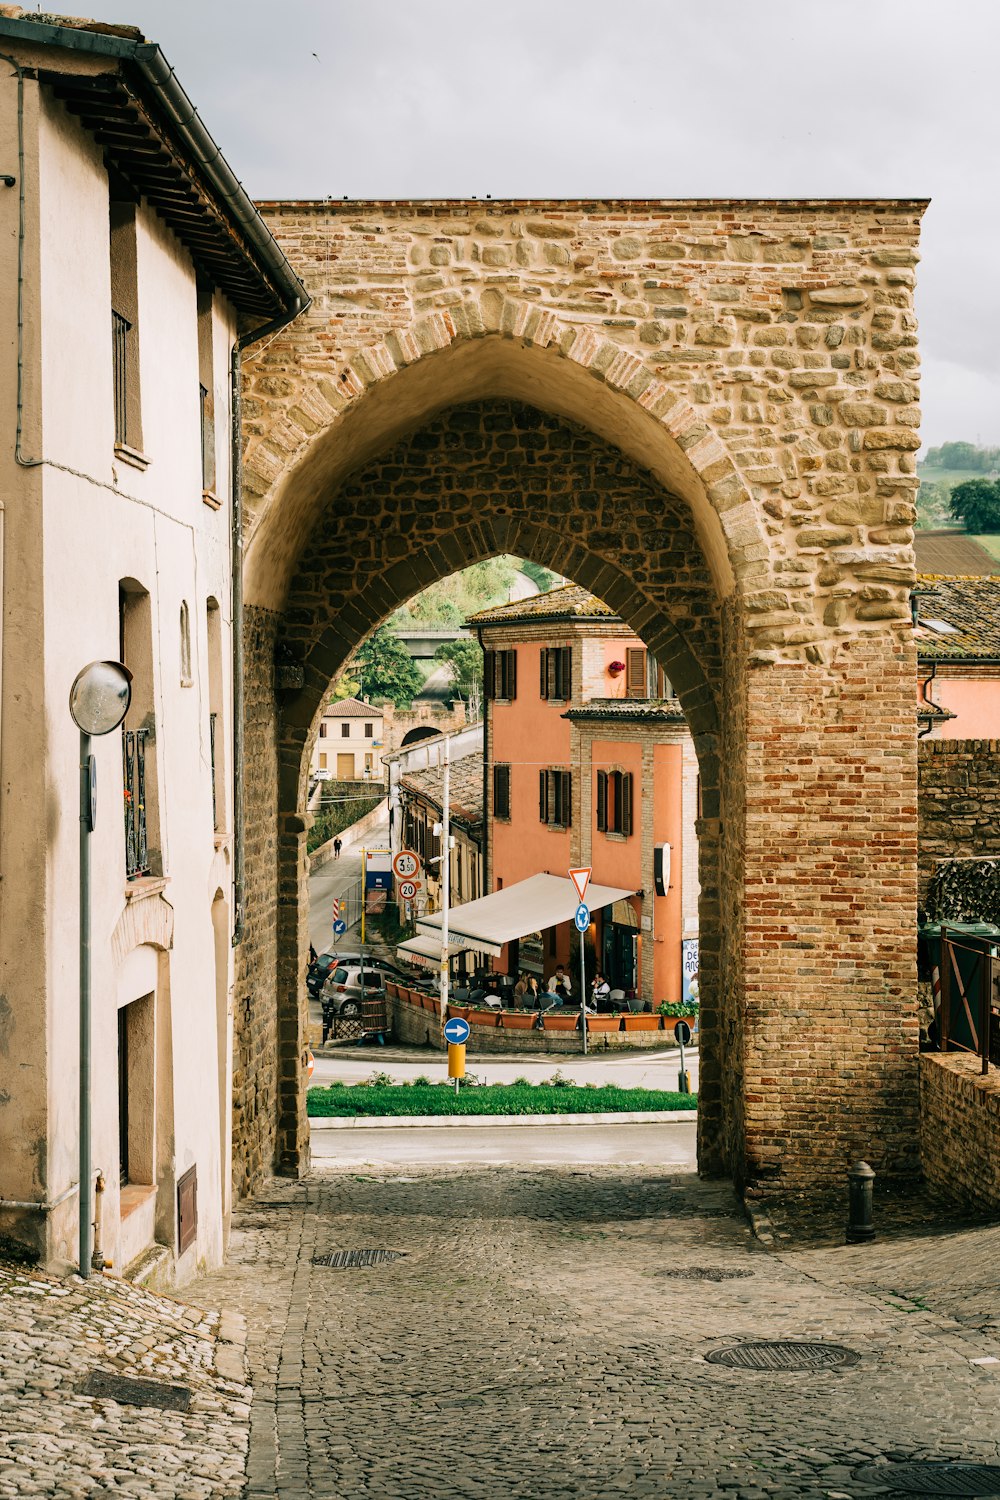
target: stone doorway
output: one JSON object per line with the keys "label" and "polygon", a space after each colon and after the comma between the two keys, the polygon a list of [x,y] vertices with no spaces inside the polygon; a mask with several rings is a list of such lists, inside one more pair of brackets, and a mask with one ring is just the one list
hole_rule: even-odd
{"label": "stone doorway", "polygon": [[[712,205],[550,205],[548,220],[519,205],[471,206],[272,206],[273,226],[315,294],[314,309],[248,369],[247,722],[246,938],[240,955],[235,1151],[237,1186],[250,1186],[271,1163],[295,1173],[307,1162],[302,1001],[305,755],[322,695],[358,641],[417,590],[472,561],[510,551],[552,567],[606,600],[648,646],[673,680],[696,742],[701,772],[703,1054],[699,1140],[701,1170],[731,1173],[738,1182],[804,1187],[832,1180],[858,1152],[891,1174],[913,1170],[916,1150],[916,1033],[911,935],[915,879],[915,664],[909,625],[915,395],[911,294],[918,205]],[[294,686],[275,692],[275,652]],[[564,266],[561,299],[543,266]],[[604,292],[622,317],[596,316]],[[565,260],[543,248],[573,242]]]}

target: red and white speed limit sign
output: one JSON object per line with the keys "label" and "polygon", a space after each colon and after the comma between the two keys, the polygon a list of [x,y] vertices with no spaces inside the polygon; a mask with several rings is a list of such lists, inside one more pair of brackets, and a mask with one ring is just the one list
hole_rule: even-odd
{"label": "red and white speed limit sign", "polygon": [[417,887],[412,881],[404,880],[399,883],[399,898],[405,901],[409,901],[415,899]]}
{"label": "red and white speed limit sign", "polygon": [[396,877],[401,880],[408,880],[417,874],[420,864],[418,855],[411,850],[402,850],[396,854],[393,860],[393,871]]}

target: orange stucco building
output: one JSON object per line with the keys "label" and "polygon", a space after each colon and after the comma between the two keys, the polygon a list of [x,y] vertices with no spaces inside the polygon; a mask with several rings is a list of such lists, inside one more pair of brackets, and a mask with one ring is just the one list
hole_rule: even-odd
{"label": "orange stucco building", "polygon": [[[594,914],[585,942],[588,985],[599,968],[616,988],[636,991],[644,1002],[676,1001],[686,995],[685,954],[688,980],[697,967],[697,764],[691,736],[672,687],[642,643],[610,608],[581,588],[570,585],[537,597],[484,611],[469,621],[486,653],[485,787],[487,810],[486,890],[498,890],[541,872],[564,876],[571,867],[590,866],[594,883],[635,893]],[[496,966],[510,972],[526,969],[547,978],[558,961],[568,965],[578,994],[579,948],[575,928],[568,922],[510,945]],[[657,867],[666,873],[657,894]]]}
{"label": "orange stucco building", "polygon": [[1000,739],[1000,576],[948,576],[920,575],[915,593],[917,606],[918,708],[922,735],[937,738],[976,740]]}

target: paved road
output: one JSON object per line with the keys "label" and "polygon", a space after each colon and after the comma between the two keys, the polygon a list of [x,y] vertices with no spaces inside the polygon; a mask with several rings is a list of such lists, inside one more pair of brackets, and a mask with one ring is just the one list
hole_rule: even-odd
{"label": "paved road", "polygon": [[[359,914],[358,902],[361,874],[361,849],[363,844],[372,845],[382,843],[388,839],[388,821],[384,825],[371,831],[361,839],[345,846],[339,860],[331,860],[309,878],[310,901],[309,928],[311,940],[319,952],[327,951],[332,943],[332,906],[334,897],[348,897],[350,916],[355,923]],[[342,947],[357,949],[357,929],[353,926],[339,941]]]}
{"label": "paved road", "polygon": [[312,1130],[311,1147],[315,1168],[373,1165],[385,1166],[478,1164],[524,1166],[629,1164],[692,1171],[696,1168],[696,1125],[693,1113],[691,1121],[656,1124],[505,1126],[502,1119],[470,1127],[421,1128],[415,1125],[400,1128]]}
{"label": "paved road", "polygon": [[[183,1292],[205,1306],[232,1306],[247,1313],[253,1386],[247,1496],[300,1500],[687,1500],[844,1500],[884,1493],[892,1465],[904,1459],[1000,1462],[1000,1325],[994,1292],[1000,1228],[926,1237],[917,1229],[874,1245],[771,1254],[754,1241],[731,1188],[664,1167],[511,1168],[395,1166],[316,1175],[306,1182],[276,1182],[235,1214],[230,1266]],[[842,1344],[860,1357],[857,1365],[803,1373],[773,1368],[742,1370],[707,1362],[706,1355],[741,1341],[762,1339]],[[354,1248],[399,1251],[403,1258],[366,1269],[331,1269],[314,1258]]]}

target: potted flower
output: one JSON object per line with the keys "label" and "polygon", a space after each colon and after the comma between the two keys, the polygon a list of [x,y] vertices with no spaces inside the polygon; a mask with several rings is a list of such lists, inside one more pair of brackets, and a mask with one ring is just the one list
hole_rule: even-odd
{"label": "potted flower", "polygon": [[687,1001],[671,1002],[661,1001],[656,1008],[658,1014],[662,1019],[663,1030],[672,1030],[674,1023],[679,1019],[685,1019],[692,1023],[692,1030],[696,1024],[698,1007],[696,1001]]}
{"label": "potted flower", "polygon": [[618,1011],[610,1014],[587,1014],[587,1032],[594,1034],[603,1034],[620,1031],[621,1017]]}
{"label": "potted flower", "polygon": [[619,660],[615,660],[609,664],[608,669],[610,675],[615,677],[625,670],[625,663]]}
{"label": "potted flower", "polygon": [[627,1032],[642,1032],[659,1030],[661,1025],[661,1018],[659,1014],[651,1010],[639,1012],[628,1012],[623,1014],[622,1021],[623,1029]]}
{"label": "potted flower", "polygon": [[533,1010],[517,1009],[505,1009],[500,1016],[500,1026],[504,1029],[534,1030],[538,1019],[538,1012]]}

